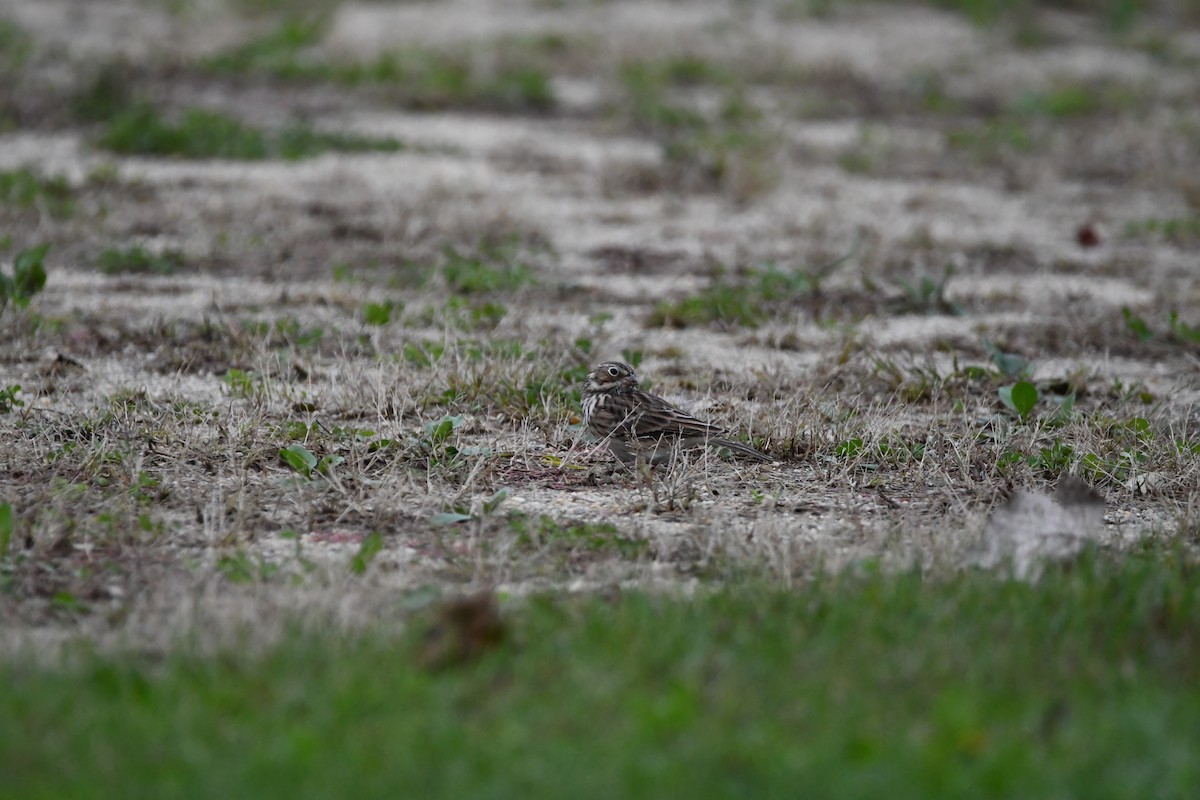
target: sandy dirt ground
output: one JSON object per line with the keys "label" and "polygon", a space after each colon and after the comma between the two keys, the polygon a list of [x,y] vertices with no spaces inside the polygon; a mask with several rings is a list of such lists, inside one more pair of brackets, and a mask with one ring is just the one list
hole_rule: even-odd
{"label": "sandy dirt ground", "polygon": [[[1064,473],[1080,476],[1104,498],[1104,517],[1084,534],[1103,548],[1200,531],[1200,279],[1200,32],[1165,13],[1115,33],[1087,15],[1039,12],[1034,36],[1009,19],[986,25],[920,5],[705,2],[540,2],[528,0],[314,4],[323,33],[302,55],[316,64],[363,63],[401,49],[456,54],[486,72],[515,59],[547,73],[554,102],[531,110],[488,100],[422,106],[394,88],[204,70],[204,59],[275,31],[282,17],[271,3],[6,1],[0,17],[33,43],[5,93],[0,169],[62,177],[74,197],[69,215],[53,214],[44,201],[0,206],[6,270],[20,250],[48,241],[45,291],[0,316],[0,388],[19,385],[22,405],[0,415],[0,494],[18,520],[0,572],[4,646],[55,644],[78,636],[157,647],[248,628],[264,636],[295,618],[337,626],[392,619],[436,594],[490,586],[512,597],[551,587],[590,591],[635,584],[682,592],[745,573],[784,583],[866,562],[958,570],[976,563],[989,513],[1015,489],[1045,494]],[[138,95],[168,110],[205,107],[267,129],[301,120],[315,129],[397,139],[403,150],[246,161],[115,153],[100,143],[102,124],[72,118],[69,99],[114,63]],[[757,443],[780,461],[750,466],[711,452],[664,471],[622,471],[581,432],[575,401],[587,363],[633,353],[653,390]],[[1041,399],[1024,422],[999,399],[1021,376],[1001,370],[993,351],[1025,359]],[[164,275],[102,268],[104,250],[136,248],[176,258]],[[445,265],[473,260],[486,272],[526,276],[477,290],[454,283]],[[784,290],[748,294],[752,319],[721,310],[766,273],[793,277]],[[301,475],[278,454],[293,444],[332,461],[325,474]],[[643,91],[629,76],[635,63],[673,75]],[[653,103],[697,115],[685,136]],[[685,298],[707,298],[708,318],[692,319],[679,311]],[[366,307],[390,303],[390,321],[370,325]],[[440,442],[429,429],[448,416],[458,425]],[[1053,413],[1072,394],[1072,415]]]}

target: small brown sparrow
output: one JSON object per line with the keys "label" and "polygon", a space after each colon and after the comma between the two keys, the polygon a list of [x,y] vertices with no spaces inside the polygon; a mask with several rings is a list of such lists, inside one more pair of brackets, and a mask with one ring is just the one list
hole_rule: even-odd
{"label": "small brown sparrow", "polygon": [[582,393],[582,408],[584,421],[591,433],[606,444],[613,454],[628,464],[640,456],[653,464],[668,460],[677,448],[688,449],[705,446],[724,447],[739,455],[767,462],[776,460],[746,445],[724,438],[727,434],[721,429],[697,418],[661,398],[638,389],[638,378],[633,368],[621,362],[606,362],[595,366],[589,374]]}

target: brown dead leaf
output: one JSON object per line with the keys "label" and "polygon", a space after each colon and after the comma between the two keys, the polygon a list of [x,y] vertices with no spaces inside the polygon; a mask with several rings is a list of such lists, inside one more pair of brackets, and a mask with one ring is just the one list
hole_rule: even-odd
{"label": "brown dead leaf", "polygon": [[507,635],[507,626],[501,617],[494,595],[490,591],[450,600],[437,609],[435,620],[426,633],[419,658],[422,667],[440,669],[469,663],[501,645]]}

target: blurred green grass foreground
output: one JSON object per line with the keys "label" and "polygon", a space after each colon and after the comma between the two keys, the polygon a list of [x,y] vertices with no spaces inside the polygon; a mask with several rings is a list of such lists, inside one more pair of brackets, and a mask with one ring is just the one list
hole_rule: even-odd
{"label": "blurred green grass foreground", "polygon": [[1034,586],[976,571],[941,577],[866,568],[787,591],[737,583],[684,598],[636,593],[604,597],[546,596],[509,602],[504,609],[504,636],[475,658],[448,666],[428,667],[426,626],[416,618],[403,636],[300,631],[258,655],[229,651],[215,655],[75,655],[50,668],[19,657],[0,666],[0,797],[731,797],[1191,797],[1200,782],[1200,583],[1196,566],[1177,548],[1150,547],[1117,561],[1101,555],[1052,571]]}

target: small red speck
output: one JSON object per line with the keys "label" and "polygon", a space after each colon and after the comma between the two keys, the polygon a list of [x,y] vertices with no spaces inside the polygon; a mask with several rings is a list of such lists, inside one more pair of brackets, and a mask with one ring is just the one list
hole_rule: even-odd
{"label": "small red speck", "polygon": [[1082,225],[1076,230],[1076,239],[1079,245],[1084,248],[1088,248],[1095,247],[1101,244],[1102,239],[1099,231],[1097,227],[1094,223],[1089,222]]}

